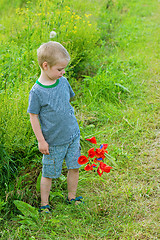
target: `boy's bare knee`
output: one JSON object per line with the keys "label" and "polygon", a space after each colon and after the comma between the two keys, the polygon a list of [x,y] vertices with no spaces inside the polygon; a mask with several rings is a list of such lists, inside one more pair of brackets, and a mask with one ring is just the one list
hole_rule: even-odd
{"label": "boy's bare knee", "polygon": [[78,173],[79,172],[79,168],[77,169],[69,169],[68,172]]}

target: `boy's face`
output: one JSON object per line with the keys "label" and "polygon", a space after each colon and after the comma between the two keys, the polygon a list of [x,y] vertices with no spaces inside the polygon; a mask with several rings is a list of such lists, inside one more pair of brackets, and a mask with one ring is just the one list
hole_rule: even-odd
{"label": "boy's face", "polygon": [[48,79],[54,81],[58,79],[63,76],[63,75],[65,72],[65,68],[67,67],[68,63],[68,61],[66,60],[62,60],[62,61],[51,67],[47,64],[47,66],[48,67],[44,68],[46,76],[47,74]]}

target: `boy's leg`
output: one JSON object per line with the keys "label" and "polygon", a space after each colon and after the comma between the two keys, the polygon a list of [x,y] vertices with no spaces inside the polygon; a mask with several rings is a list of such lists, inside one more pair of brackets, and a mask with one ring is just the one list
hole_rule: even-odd
{"label": "boy's leg", "polygon": [[45,206],[48,205],[49,201],[49,195],[51,187],[52,182],[52,178],[47,178],[42,176],[41,181],[41,206]]}
{"label": "boy's leg", "polygon": [[51,188],[52,183],[52,179],[58,178],[59,177],[61,173],[62,165],[65,154],[66,153],[61,150],[62,147],[57,146],[53,147],[50,147],[49,150],[50,155],[43,155],[42,163],[43,163],[42,171],[41,186],[41,206],[45,206],[49,204],[49,196]]}
{"label": "boy's leg", "polygon": [[79,176],[79,169],[70,169],[69,168],[67,177],[68,193],[68,198],[69,200],[74,199],[76,198],[76,194],[78,182]]}

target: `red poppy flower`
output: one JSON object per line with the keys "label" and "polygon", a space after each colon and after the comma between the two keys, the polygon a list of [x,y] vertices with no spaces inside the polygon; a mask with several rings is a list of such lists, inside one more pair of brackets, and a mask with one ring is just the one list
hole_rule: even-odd
{"label": "red poppy flower", "polygon": [[97,158],[100,158],[104,159],[105,158],[104,153],[105,155],[105,151],[104,148],[100,149],[98,149],[100,148],[96,149],[95,154]]}
{"label": "red poppy flower", "polygon": [[85,139],[88,141],[94,144],[97,144],[96,138],[94,137],[93,137],[89,139]]}
{"label": "red poppy flower", "polygon": [[94,148],[92,148],[88,150],[88,157],[92,158],[96,155],[95,154]]}
{"label": "red poppy flower", "polygon": [[97,165],[93,163],[92,165],[91,163],[91,167],[97,167]]}
{"label": "red poppy flower", "polygon": [[101,158],[104,159],[105,157],[105,155],[103,154],[108,153],[107,149],[106,151],[104,147],[103,146],[100,150],[100,148],[96,149],[95,154],[95,155],[97,158]]}
{"label": "red poppy flower", "polygon": [[109,173],[112,168],[113,170],[113,168],[109,166],[102,162],[100,162],[100,166],[99,166],[101,170],[107,173]]}
{"label": "red poppy flower", "polygon": [[78,163],[81,165],[85,164],[89,161],[87,157],[83,155],[78,158]]}
{"label": "red poppy flower", "polygon": [[89,164],[87,164],[84,169],[84,170],[88,171],[93,170],[93,166],[92,166]]}
{"label": "red poppy flower", "polygon": [[97,172],[100,177],[103,173],[103,170],[99,167],[98,166]]}
{"label": "red poppy flower", "polygon": [[104,149],[106,149],[108,146],[108,144],[103,144]]}
{"label": "red poppy flower", "polygon": [[95,163],[99,162],[96,157],[94,160]]}

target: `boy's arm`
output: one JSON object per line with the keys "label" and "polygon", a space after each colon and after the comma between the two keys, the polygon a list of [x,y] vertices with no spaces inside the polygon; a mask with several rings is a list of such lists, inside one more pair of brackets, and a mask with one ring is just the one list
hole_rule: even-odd
{"label": "boy's arm", "polygon": [[32,127],[33,130],[35,134],[38,141],[38,144],[39,150],[42,154],[49,155],[49,146],[47,142],[46,142],[42,133],[42,132],[39,121],[38,116],[37,114],[29,113],[30,115],[30,119]]}

